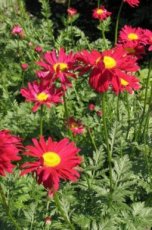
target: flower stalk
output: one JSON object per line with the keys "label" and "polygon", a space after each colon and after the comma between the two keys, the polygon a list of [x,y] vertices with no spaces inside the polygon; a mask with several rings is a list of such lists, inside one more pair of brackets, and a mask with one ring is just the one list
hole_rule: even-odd
{"label": "flower stalk", "polygon": [[123,4],[123,0],[122,0],[120,5],[117,17],[116,21],[115,32],[115,39],[114,44],[118,43],[117,42],[118,34],[118,28],[119,24],[120,16],[122,10]]}

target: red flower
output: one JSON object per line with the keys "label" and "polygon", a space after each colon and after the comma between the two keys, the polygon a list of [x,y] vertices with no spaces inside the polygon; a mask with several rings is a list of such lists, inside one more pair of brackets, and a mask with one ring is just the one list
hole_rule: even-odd
{"label": "red flower", "polygon": [[25,71],[28,69],[29,65],[26,63],[22,63],[21,66],[22,70]]}
{"label": "red flower", "polygon": [[72,17],[77,14],[77,10],[74,8],[71,7],[67,9],[68,16]]}
{"label": "red flower", "polygon": [[63,87],[65,87],[70,84],[68,77],[73,77],[76,75],[70,72],[73,70],[75,59],[73,53],[66,54],[63,48],[61,48],[58,54],[57,54],[55,50],[54,50],[50,52],[46,52],[42,60],[38,62],[38,65],[42,67],[43,69],[37,72],[38,77],[42,78],[46,78],[46,77],[52,81],[59,79],[62,84]]}
{"label": "red flower", "polygon": [[128,3],[131,7],[135,7],[139,5],[140,1],[138,0],[123,0],[123,1]]}
{"label": "red flower", "polygon": [[35,103],[33,108],[32,109],[33,112],[36,112],[40,106],[44,104],[45,105],[50,108],[51,104],[55,104],[61,102],[61,99],[62,93],[60,89],[57,89],[53,86],[46,86],[43,82],[39,83],[35,81],[32,83],[28,83],[28,88],[22,88],[21,91],[22,96],[26,98],[26,101],[30,101]]}
{"label": "red flower", "polygon": [[68,122],[68,126],[71,131],[72,132],[74,136],[78,134],[83,134],[85,130],[85,129],[81,122],[80,121],[76,121],[72,116],[71,118],[69,118]]}
{"label": "red flower", "polygon": [[132,55],[138,58],[139,59],[141,59],[145,53],[145,49],[143,45],[142,44],[138,44],[138,42],[127,42],[123,44],[119,44],[116,46],[122,46],[123,48],[127,53],[127,54]]}
{"label": "red flower", "polygon": [[100,6],[100,7],[93,10],[93,16],[92,14],[93,18],[98,19],[101,21],[104,20],[111,15],[111,12],[108,12],[105,8],[104,6]]}
{"label": "red flower", "polygon": [[125,25],[120,32],[119,37],[119,42],[122,43],[130,42],[138,44],[146,44],[146,39],[143,33],[143,29],[142,29],[138,27],[139,28],[134,28],[130,26]]}
{"label": "red flower", "polygon": [[17,137],[10,134],[10,131],[6,130],[1,130],[0,133],[0,175],[4,177],[6,172],[11,173],[12,173],[13,168],[15,167],[12,163],[12,161],[17,161],[21,159],[18,155],[19,151],[21,147],[21,142],[20,138]]}
{"label": "red flower", "polygon": [[[102,57],[97,66],[93,68],[93,69],[90,76],[89,82],[92,88],[101,93],[107,91],[110,86],[112,86],[113,90],[117,92],[122,90],[121,89],[121,81],[119,80],[122,75],[127,77],[129,73],[137,71],[139,68],[136,62],[136,58],[132,56],[127,54],[123,49],[122,47],[117,47],[110,50],[107,50],[102,53]],[[115,86],[117,80],[117,86],[119,86],[119,90],[118,88],[117,91]]]}
{"label": "red flower", "polygon": [[28,156],[30,156],[36,158],[35,161],[29,162],[23,164],[22,167],[24,169],[21,175],[23,175],[31,172],[35,172],[38,183],[42,183],[46,189],[49,189],[49,193],[51,194],[55,192],[59,189],[59,185],[60,179],[73,181],[74,183],[78,179],[80,175],[79,174],[76,170],[76,168],[81,162],[81,157],[77,155],[79,151],[79,149],[75,146],[74,142],[68,142],[70,141],[66,138],[65,138],[58,142],[54,142],[50,137],[47,142],[46,140],[45,142],[44,137],[41,137],[39,141],[35,139],[32,140],[34,145],[35,146],[30,145],[26,147],[26,151],[24,154]]}

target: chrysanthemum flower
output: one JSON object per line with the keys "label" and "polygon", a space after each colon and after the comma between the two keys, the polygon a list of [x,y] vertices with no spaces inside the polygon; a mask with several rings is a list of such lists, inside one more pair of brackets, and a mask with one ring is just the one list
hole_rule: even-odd
{"label": "chrysanthemum flower", "polygon": [[85,132],[85,128],[83,124],[82,125],[81,121],[78,121],[76,120],[72,117],[70,117],[67,123],[69,129],[70,129],[74,136],[78,134],[83,134]]}
{"label": "chrysanthemum flower", "polygon": [[97,66],[93,69],[90,75],[89,82],[91,87],[96,90],[96,91],[101,93],[107,91],[111,86],[115,92],[115,84],[117,80],[119,87],[120,90],[121,88],[120,80],[118,80],[122,75],[127,77],[129,72],[129,74],[138,70],[140,68],[139,67],[136,62],[137,58],[133,56],[127,54],[122,47],[117,47],[110,50],[107,50],[102,53],[102,57],[100,61]]}
{"label": "chrysanthemum flower", "polygon": [[93,16],[92,14],[93,18],[98,19],[101,21],[104,20],[111,15],[111,12],[107,11],[104,6],[100,6],[100,7],[93,10]]}
{"label": "chrysanthemum flower", "polygon": [[4,177],[6,172],[11,173],[12,173],[12,171],[15,166],[15,165],[12,164],[12,161],[17,161],[21,159],[18,155],[19,151],[21,147],[21,142],[20,138],[19,138],[15,136],[11,135],[10,131],[6,130],[1,130],[0,133],[0,175]]}
{"label": "chrysanthemum flower", "polygon": [[144,35],[146,38],[147,42],[146,43],[149,47],[149,49],[147,50],[152,51],[152,31],[146,29],[145,31],[144,29]]}
{"label": "chrysanthemum flower", "polygon": [[141,59],[145,53],[145,49],[144,45],[140,44],[137,42],[127,42],[125,43],[116,45],[118,46],[122,46],[123,48],[127,53],[127,54],[132,55],[138,58],[139,59]]}
{"label": "chrysanthemum flower", "polygon": [[49,87],[49,86],[44,84],[43,82],[39,83],[35,81],[32,83],[28,83],[28,88],[22,88],[21,91],[22,96],[26,98],[26,101],[33,102],[34,102],[34,106],[32,109],[33,112],[36,112],[41,105],[45,105],[48,107],[49,107],[53,104],[56,104],[62,101],[61,100],[62,93],[60,89],[56,89],[53,85]]}
{"label": "chrysanthemum flower", "polygon": [[135,7],[139,5],[140,1],[141,0],[122,0],[127,3],[132,7]]}
{"label": "chrysanthemum flower", "polygon": [[81,162],[81,157],[77,155],[79,151],[79,150],[75,145],[73,142],[69,142],[69,139],[65,138],[58,142],[54,142],[50,137],[46,142],[43,137],[41,137],[39,141],[35,139],[32,140],[34,145],[35,146],[30,145],[26,147],[26,151],[24,154],[35,158],[35,161],[29,162],[24,163],[22,166],[23,170],[22,175],[32,172],[35,172],[38,183],[43,184],[46,189],[49,189],[49,193],[52,194],[58,190],[59,189],[59,185],[60,179],[73,181],[74,183],[78,179],[80,175],[79,174],[76,169],[76,168]]}
{"label": "chrysanthemum flower", "polygon": [[71,72],[72,70],[73,72],[74,66],[75,58],[73,53],[66,54],[63,48],[61,48],[58,54],[57,54],[55,50],[48,52],[45,53],[42,60],[37,63],[38,65],[42,67],[42,70],[38,71],[37,73],[38,77],[43,78],[48,78],[52,81],[58,80],[59,79],[62,85],[65,86],[71,83],[70,82],[68,78],[69,77],[73,77],[76,75]]}
{"label": "chrysanthemum flower", "polygon": [[146,44],[146,39],[143,33],[143,29],[142,29],[138,27],[139,28],[134,28],[130,26],[125,25],[120,32],[119,37],[119,42],[121,43],[132,42],[132,43],[136,42],[137,45],[137,43],[140,44]]}

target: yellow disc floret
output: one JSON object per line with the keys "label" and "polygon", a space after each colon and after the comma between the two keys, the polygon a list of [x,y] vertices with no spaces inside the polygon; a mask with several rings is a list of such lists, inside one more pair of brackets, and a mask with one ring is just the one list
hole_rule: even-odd
{"label": "yellow disc floret", "polygon": [[122,86],[127,86],[129,83],[123,79],[121,77],[120,81]]}
{"label": "yellow disc floret", "polygon": [[36,97],[38,101],[46,101],[48,98],[48,94],[44,93],[46,92],[42,92],[38,94],[37,95]]}
{"label": "yellow disc floret", "polygon": [[117,64],[115,59],[109,56],[104,56],[103,61],[106,69],[111,69],[115,67],[116,65]]}
{"label": "yellow disc floret", "polygon": [[128,35],[128,39],[131,40],[138,40],[138,35],[135,33],[129,33]]}
{"label": "yellow disc floret", "polygon": [[55,73],[57,70],[63,72],[68,69],[68,65],[65,63],[57,63],[53,65],[53,66]]}
{"label": "yellow disc floret", "polygon": [[105,11],[101,9],[97,9],[96,13],[99,15],[100,15]]}
{"label": "yellow disc floret", "polygon": [[46,152],[42,155],[43,158],[43,162],[44,166],[49,167],[54,167],[60,164],[61,160],[61,158],[57,153],[53,152]]}

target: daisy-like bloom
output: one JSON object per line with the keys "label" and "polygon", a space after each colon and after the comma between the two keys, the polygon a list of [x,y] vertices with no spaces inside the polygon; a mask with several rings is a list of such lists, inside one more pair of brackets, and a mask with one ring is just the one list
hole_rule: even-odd
{"label": "daisy-like bloom", "polygon": [[98,19],[101,21],[104,20],[111,15],[111,12],[107,11],[104,6],[100,6],[100,7],[93,10],[93,16],[92,14],[93,18]]}
{"label": "daisy-like bloom", "polygon": [[82,125],[81,121],[78,121],[76,120],[72,117],[70,117],[67,123],[69,129],[70,129],[74,136],[76,136],[78,134],[83,134],[85,132],[85,128],[83,124]]}
{"label": "daisy-like bloom", "polygon": [[28,83],[28,88],[22,88],[21,91],[22,96],[26,98],[26,101],[33,102],[34,102],[34,106],[32,109],[33,112],[36,112],[41,105],[46,105],[47,107],[51,107],[52,104],[56,104],[62,101],[61,99],[62,93],[60,89],[56,89],[53,85],[49,87],[49,86],[44,84],[43,82],[39,83],[35,81],[32,83]]}
{"label": "daisy-like bloom", "polygon": [[40,137],[40,138],[39,142],[37,139],[32,139],[34,146],[30,145],[26,147],[26,151],[24,154],[35,158],[35,161],[29,162],[27,162],[22,165],[23,171],[21,174],[22,175],[26,174],[31,172],[36,173],[36,177],[39,184],[43,184],[45,188],[49,190],[50,195],[57,191],[59,189],[59,185],[60,179],[73,181],[74,183],[78,179],[80,175],[77,171],[76,168],[81,162],[81,157],[77,155],[79,151],[79,149],[75,146],[74,142],[69,142],[69,139],[65,138],[58,142],[53,141],[50,137],[46,142],[44,139],[44,137]]}
{"label": "daisy-like bloom", "polygon": [[123,48],[127,53],[127,54],[132,55],[136,57],[138,58],[136,59],[140,59],[143,58],[144,53],[145,55],[145,50],[144,45],[140,44],[137,42],[127,42],[123,44],[119,44],[116,46],[122,46]]}
{"label": "daisy-like bloom", "polygon": [[9,130],[1,130],[0,133],[0,174],[1,176],[5,176],[6,174],[6,172],[11,173],[12,173],[13,169],[16,166],[12,164],[12,161],[18,161],[21,159],[18,155],[19,152],[21,147],[21,142],[20,138],[17,137],[12,135]]}
{"label": "daisy-like bloom", "polygon": [[71,72],[72,70],[73,72],[74,66],[75,58],[73,53],[66,54],[63,48],[61,48],[58,53],[54,50],[50,52],[46,52],[44,55],[42,60],[37,63],[38,65],[42,67],[42,70],[38,71],[37,73],[38,77],[42,78],[46,78],[50,79],[50,81],[60,80],[61,84],[64,86],[70,85],[69,77],[73,77],[76,75]]}
{"label": "daisy-like bloom", "polygon": [[132,7],[137,7],[139,5],[140,1],[141,0],[122,0],[127,3]]}
{"label": "daisy-like bloom", "polygon": [[136,62],[137,58],[133,56],[127,54],[122,47],[117,47],[112,49],[104,51],[102,54],[102,57],[97,66],[93,68],[93,69],[90,75],[89,82],[91,87],[96,90],[96,91],[101,93],[107,91],[111,86],[115,92],[115,86],[117,80],[117,82],[120,90],[122,88],[121,84],[120,80],[119,80],[122,75],[127,77],[129,72],[129,76],[132,72],[135,72],[140,69]]}
{"label": "daisy-like bloom", "polygon": [[152,31],[151,31],[147,29],[143,31],[144,33],[145,38],[146,36],[147,43],[146,43],[149,47],[149,49],[147,50],[152,51]]}
{"label": "daisy-like bloom", "polygon": [[146,39],[143,33],[143,29],[142,29],[138,27],[139,28],[134,28],[130,26],[125,25],[120,32],[119,37],[119,43],[123,43],[130,42],[134,43],[135,42],[137,44],[146,44]]}
{"label": "daisy-like bloom", "polygon": [[77,14],[77,10],[74,8],[71,7],[67,9],[68,16],[71,17],[72,17]]}

